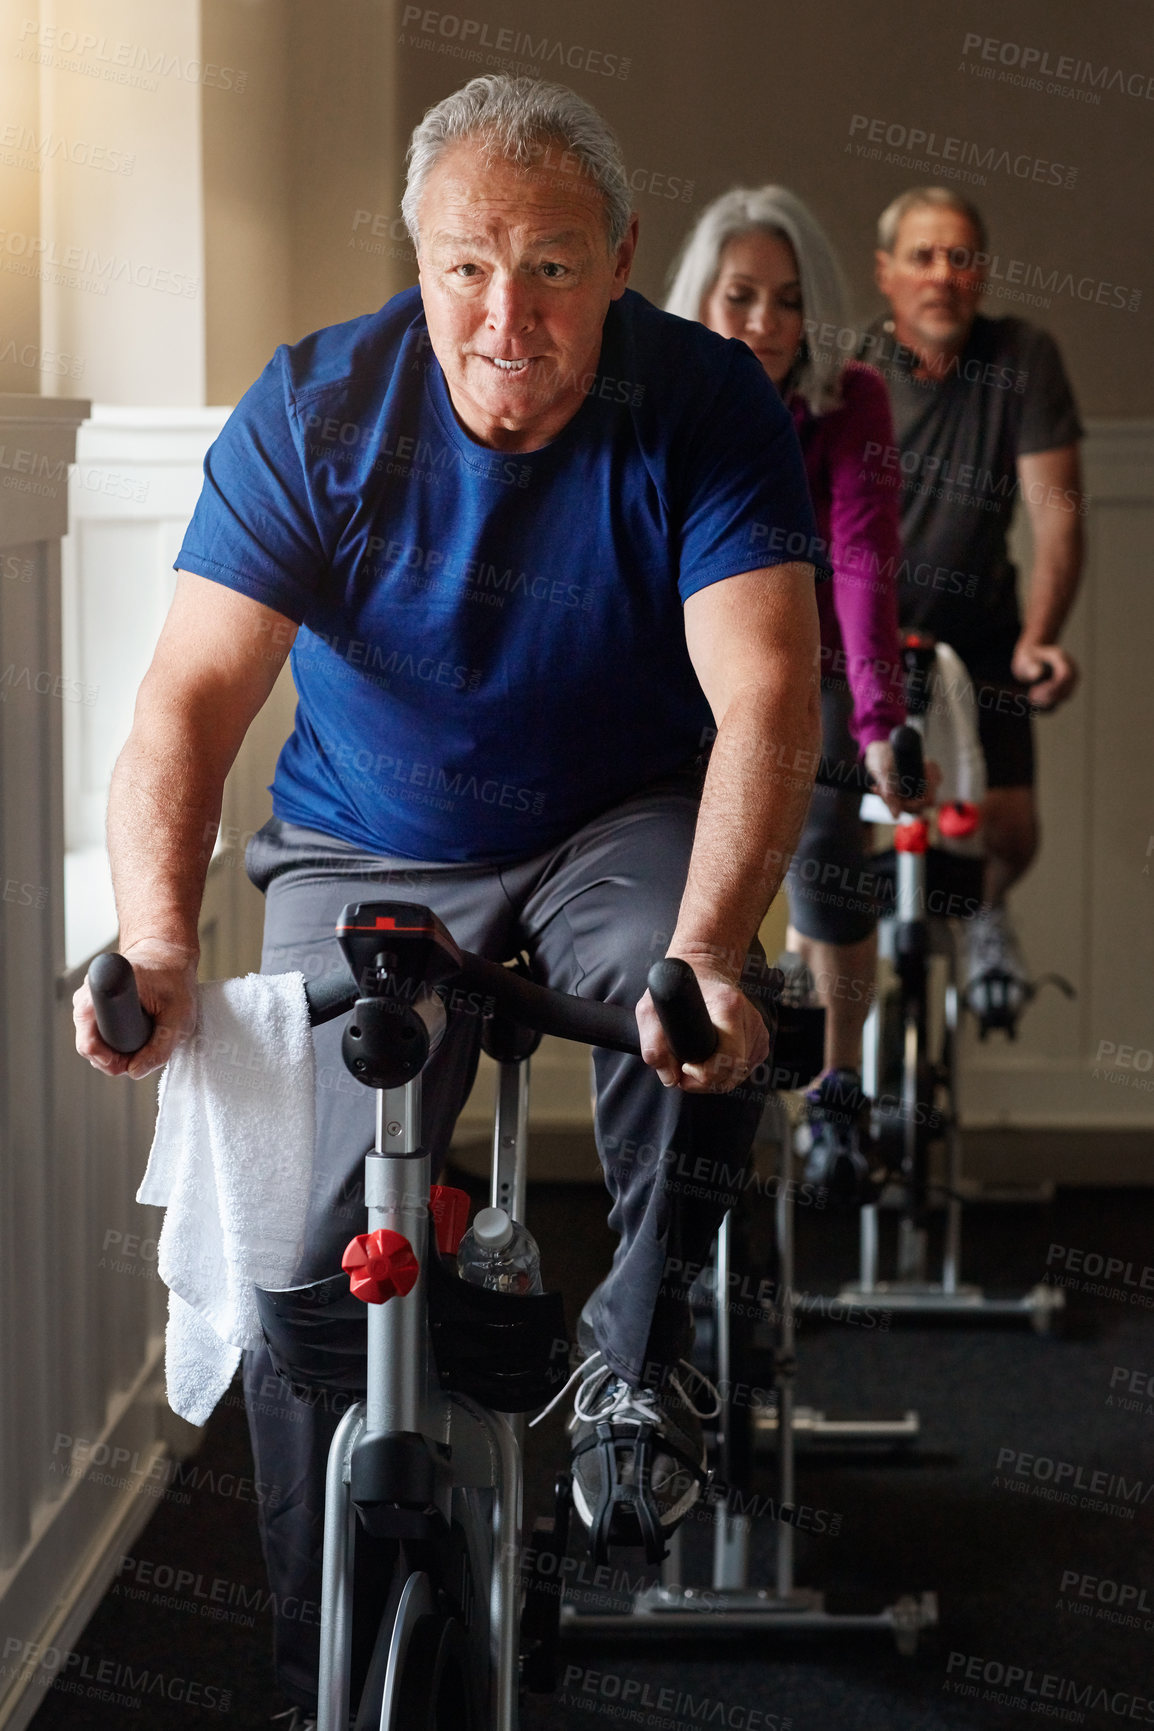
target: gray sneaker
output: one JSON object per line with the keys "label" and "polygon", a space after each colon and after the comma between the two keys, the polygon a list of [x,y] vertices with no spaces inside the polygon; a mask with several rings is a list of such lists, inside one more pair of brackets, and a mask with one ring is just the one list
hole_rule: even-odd
{"label": "gray sneaker", "polygon": [[[600,1351],[594,1351],[584,1360],[538,1419],[544,1417],[576,1384],[573,1415],[567,1426],[572,1439],[572,1483],[574,1507],[589,1533],[592,1557],[597,1566],[607,1561],[610,1545],[644,1546],[648,1562],[659,1563],[665,1555],[665,1541],[701,1497],[708,1481],[702,1421],[720,1412],[720,1397],[710,1381],[684,1358],[668,1372],[661,1389],[632,1388],[606,1364]],[[681,1375],[708,1393],[711,1405],[699,1407],[687,1391]]]}
{"label": "gray sneaker", "polygon": [[799,953],[786,950],[780,953],[774,965],[783,973],[783,980],[780,997],[781,1005],[788,1007],[808,1006],[817,1002],[814,977],[804,959]]}
{"label": "gray sneaker", "polygon": [[992,1029],[1003,1029],[1012,1039],[1016,1031],[1017,1020],[1029,1001],[1033,991],[1015,932],[1005,906],[984,906],[964,926],[964,1002],[978,1020],[982,1039]]}

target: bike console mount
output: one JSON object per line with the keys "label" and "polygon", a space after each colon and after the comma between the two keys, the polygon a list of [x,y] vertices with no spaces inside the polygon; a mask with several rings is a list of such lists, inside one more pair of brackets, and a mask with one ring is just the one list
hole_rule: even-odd
{"label": "bike console mount", "polygon": [[402,901],[348,903],[337,922],[337,937],[358,988],[358,999],[342,1039],[342,1056],[352,1075],[370,1088],[399,1088],[419,1074],[440,1042],[447,1017],[437,989],[462,971],[461,952],[439,918],[427,907]]}

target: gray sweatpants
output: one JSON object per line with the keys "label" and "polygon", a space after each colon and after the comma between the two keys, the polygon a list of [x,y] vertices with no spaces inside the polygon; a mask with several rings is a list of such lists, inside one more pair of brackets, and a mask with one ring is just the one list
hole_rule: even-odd
{"label": "gray sweatpants", "polygon": [[[553,851],[510,865],[444,864],[378,858],[323,835],[272,819],[248,844],[248,875],[267,894],[262,972],[302,971],[311,979],[341,965],[333,927],[347,901],[403,899],[430,906],[462,947],[502,962],[525,950],[537,979],[558,990],[633,1007],[643,994],[649,966],[666,953],[683,891],[696,819],[699,782],[687,776],[669,778],[594,819]],[[594,1055],[597,1144],[611,1201],[608,1224],[620,1237],[611,1268],[582,1313],[608,1363],[633,1385],[654,1380],[689,1347],[686,1291],[677,1271],[705,1261],[722,1217],[737,1198],[764,1097],[753,1083],[726,1096],[691,1096],[664,1086],[641,1060],[599,1049]],[[339,1414],[323,1401],[307,1406],[281,1391],[264,1350],[246,1355],[245,1378],[257,1480],[272,1491],[260,1508],[265,1552],[277,1605],[318,1600],[324,1461]],[[366,1227],[362,1182],[363,1156],[374,1140],[375,1094],[352,1079],[341,1061],[339,1020],[316,1030],[318,1152],[303,1255],[294,1284],[336,1273],[347,1240]],[[477,1015],[454,1016],[424,1078],[424,1139],[438,1168],[475,1074],[481,1029]],[[307,1707],[315,1697],[316,1629],[299,1617],[277,1619],[278,1670],[283,1685]],[[749,963],[753,990],[764,960],[757,948]]]}

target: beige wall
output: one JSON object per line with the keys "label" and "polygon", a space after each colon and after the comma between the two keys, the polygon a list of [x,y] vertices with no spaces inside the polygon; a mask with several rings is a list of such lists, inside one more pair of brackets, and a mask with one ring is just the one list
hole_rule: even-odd
{"label": "beige wall", "polygon": [[[104,403],[200,405],[204,400],[204,282],[200,120],[202,75],[198,0],[167,0],[161,9],[145,0],[40,0],[38,32],[29,28],[37,7],[6,8],[4,53],[16,46],[39,55],[40,233],[46,244],[41,289],[41,332],[44,346],[81,358],[84,393]],[[77,381],[45,375],[45,394],[75,394]]]}
{"label": "beige wall", "polygon": [[203,91],[206,402],[213,404],[234,403],[263,366],[277,343],[295,336],[291,318],[290,154],[288,44],[283,5],[237,5],[234,0],[203,0],[202,35],[205,57],[245,74],[243,91],[213,87]]}
{"label": "beige wall", "polygon": [[204,90],[205,245],[207,286],[207,389],[209,402],[234,402],[261,369],[277,344],[376,307],[407,280],[408,246],[387,226],[394,222],[400,189],[393,35],[389,5],[347,3],[325,8],[310,0],[271,0],[240,6],[236,0],[202,0],[205,57],[247,71],[242,100],[222,88]]}
{"label": "beige wall", "polygon": [[[34,158],[18,147],[21,139],[38,132],[39,104],[39,72],[34,63],[16,55],[16,33],[5,27],[0,55],[0,126],[14,142],[0,150],[0,284],[0,393],[40,394],[44,363],[54,364],[41,350],[39,284],[35,276],[27,273],[26,242],[21,239],[39,234],[39,178],[32,166]],[[35,16],[34,4],[28,10]]]}

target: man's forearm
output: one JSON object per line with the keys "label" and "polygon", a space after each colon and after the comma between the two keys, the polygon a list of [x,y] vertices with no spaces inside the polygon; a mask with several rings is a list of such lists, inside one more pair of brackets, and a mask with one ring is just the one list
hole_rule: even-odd
{"label": "man's forearm", "polygon": [[107,833],[122,949],[146,938],[167,942],[198,956],[198,923],[206,875],[219,823],[224,779],[227,769],[205,752],[203,740],[188,717],[151,717],[146,728],[138,721],[116,764],[110,790]]}
{"label": "man's forearm", "polygon": [[1022,635],[1032,643],[1056,644],[1072,606],[1080,579],[1082,559],[1082,540],[1080,524],[1076,524],[1058,545],[1036,549],[1027,595]]}
{"label": "man's forearm", "polygon": [[816,679],[808,674],[794,689],[769,695],[763,687],[738,696],[729,706],[715,742],[702,798],[685,892],[670,950],[691,960],[708,956],[736,980],[745,955],[786,872],[806,814],[822,743]]}

